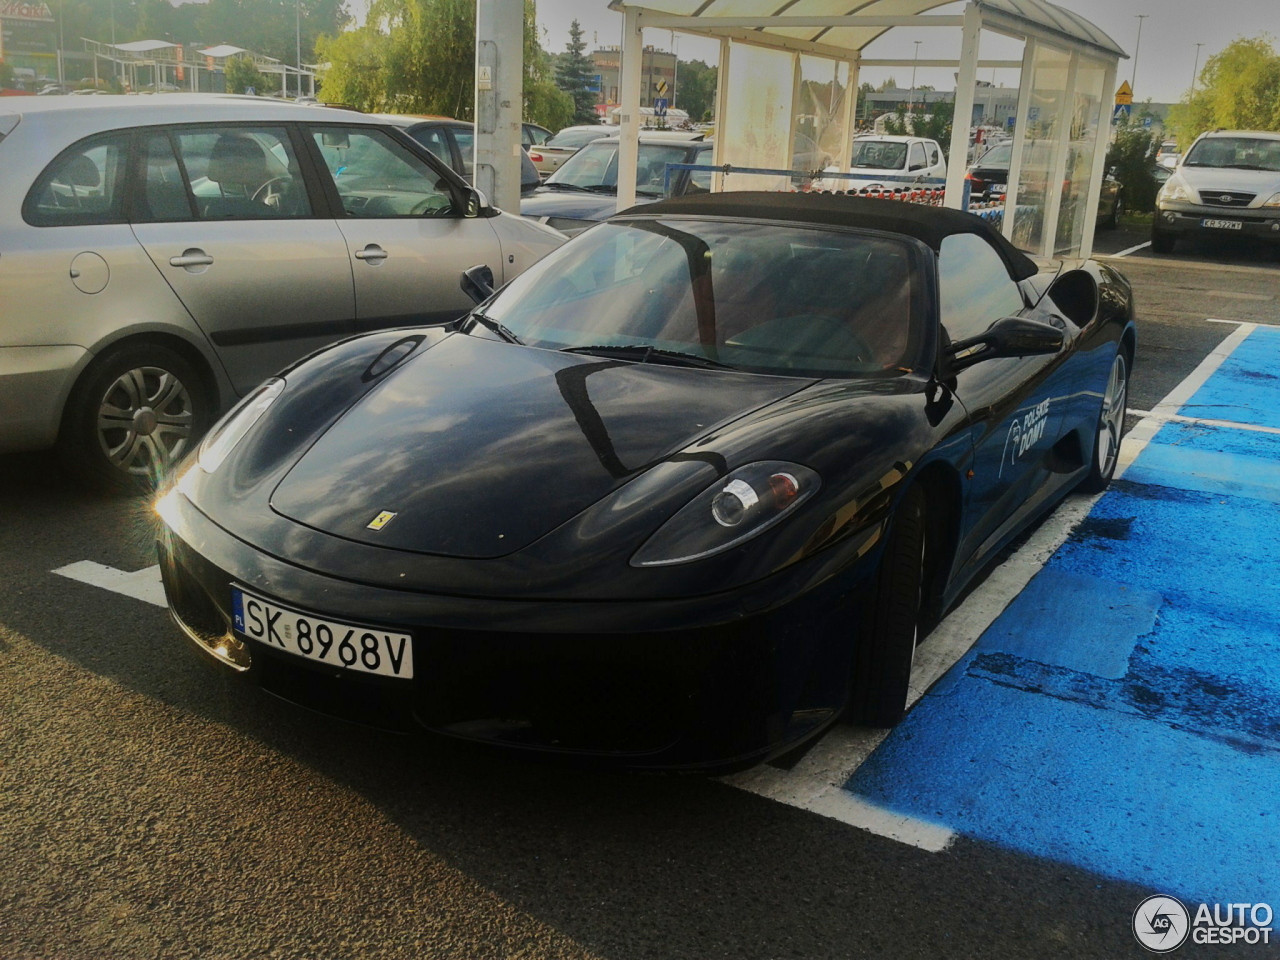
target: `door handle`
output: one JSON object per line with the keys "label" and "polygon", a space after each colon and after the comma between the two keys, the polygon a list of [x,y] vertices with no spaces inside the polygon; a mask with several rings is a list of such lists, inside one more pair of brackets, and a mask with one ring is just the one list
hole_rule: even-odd
{"label": "door handle", "polygon": [[214,258],[208,255],[202,250],[192,248],[187,250],[180,256],[171,257],[169,261],[171,266],[184,268],[208,266],[214,264]]}
{"label": "door handle", "polygon": [[387,258],[388,254],[379,246],[375,244],[369,244],[365,249],[356,251],[354,255],[356,259],[373,263],[379,263]]}

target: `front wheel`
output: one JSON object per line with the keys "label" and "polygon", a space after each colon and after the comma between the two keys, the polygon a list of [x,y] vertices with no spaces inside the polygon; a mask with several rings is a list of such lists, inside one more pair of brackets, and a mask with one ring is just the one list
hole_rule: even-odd
{"label": "front wheel", "polygon": [[891,521],[888,541],[861,620],[855,652],[849,714],[854,721],[877,727],[892,727],[900,721],[906,710],[912,664],[919,631],[923,597],[926,526],[925,498],[922,488],[915,486],[907,491]]}
{"label": "front wheel", "polygon": [[153,344],[133,344],[105,354],[92,365],[72,392],[59,436],[58,451],[63,464],[83,482],[118,492],[146,492],[154,488],[167,471],[189,452],[212,421],[213,403],[204,382],[190,363],[169,348]]}
{"label": "front wheel", "polygon": [[1085,493],[1099,493],[1106,489],[1113,477],[1117,466],[1127,407],[1128,364],[1125,352],[1122,348],[1117,352],[1104,395],[1093,446],[1093,456],[1089,474],[1080,485],[1079,489]]}
{"label": "front wheel", "polygon": [[1153,229],[1151,243],[1151,248],[1153,252],[1161,254],[1170,254],[1174,252],[1177,240],[1176,235]]}

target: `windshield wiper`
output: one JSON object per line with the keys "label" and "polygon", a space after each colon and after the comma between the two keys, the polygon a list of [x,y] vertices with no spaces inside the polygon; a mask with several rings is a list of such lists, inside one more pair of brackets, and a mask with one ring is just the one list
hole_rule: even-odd
{"label": "windshield wiper", "polygon": [[617,185],[601,184],[581,185],[580,189],[590,192],[597,193],[604,193],[615,194],[617,191]]}
{"label": "windshield wiper", "polygon": [[507,342],[523,346],[523,341],[506,326],[482,313],[472,312],[468,316],[496,333]]}
{"label": "windshield wiper", "polygon": [[565,182],[547,180],[542,185],[543,187],[570,190],[580,192],[587,192],[588,188]]}
{"label": "windshield wiper", "polygon": [[564,348],[561,352],[637,361],[643,363],[664,363],[669,365],[708,368],[735,369],[731,366],[713,359],[679,351],[666,350],[646,345],[593,345]]}

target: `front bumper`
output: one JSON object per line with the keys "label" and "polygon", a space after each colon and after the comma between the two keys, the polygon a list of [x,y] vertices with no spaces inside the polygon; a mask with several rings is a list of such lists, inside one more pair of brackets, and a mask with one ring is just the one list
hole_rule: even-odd
{"label": "front bumper", "polygon": [[[1153,227],[1162,233],[1184,237],[1196,235],[1236,236],[1280,242],[1280,208],[1261,209],[1240,207],[1220,207],[1197,204],[1164,202],[1157,205]],[[1228,229],[1204,226],[1205,220],[1215,220],[1241,223],[1240,229]]]}
{"label": "front bumper", "polygon": [[[185,633],[206,655],[228,646],[248,652],[240,676],[289,701],[346,720],[401,732],[421,730],[528,751],[581,756],[634,768],[704,768],[751,764],[784,751],[823,729],[839,715],[847,696],[860,585],[871,575],[878,550],[869,549],[855,565],[780,606],[752,613],[761,585],[703,600],[614,602],[526,601],[447,597],[350,584],[265,555],[213,524],[184,499],[170,504],[159,544],[160,566],[172,614]],[[287,606],[343,621],[375,623],[413,635],[413,680],[382,678],[336,669],[264,646],[231,630],[231,586],[235,584]]]}

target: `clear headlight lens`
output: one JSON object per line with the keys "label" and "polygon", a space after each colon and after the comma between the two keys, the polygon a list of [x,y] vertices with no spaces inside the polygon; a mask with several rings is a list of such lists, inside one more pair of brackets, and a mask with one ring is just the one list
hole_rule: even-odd
{"label": "clear headlight lens", "polygon": [[1192,190],[1181,181],[1176,178],[1170,178],[1161,189],[1159,196],[1160,201],[1198,203],[1200,199]]}
{"label": "clear headlight lens", "polygon": [[664,524],[632,557],[631,565],[641,567],[675,565],[709,557],[734,547],[762,533],[790,514],[819,489],[821,482],[817,473],[802,465],[779,461],[762,461],[738,468],[702,492]]}
{"label": "clear headlight lens", "polygon": [[279,396],[285,387],[285,380],[273,378],[260,385],[249,394],[212,429],[201,445],[198,456],[198,464],[205,473],[213,473]]}
{"label": "clear headlight lens", "polygon": [[1275,208],[1280,207],[1280,193],[1276,193],[1261,206],[1268,208]]}

